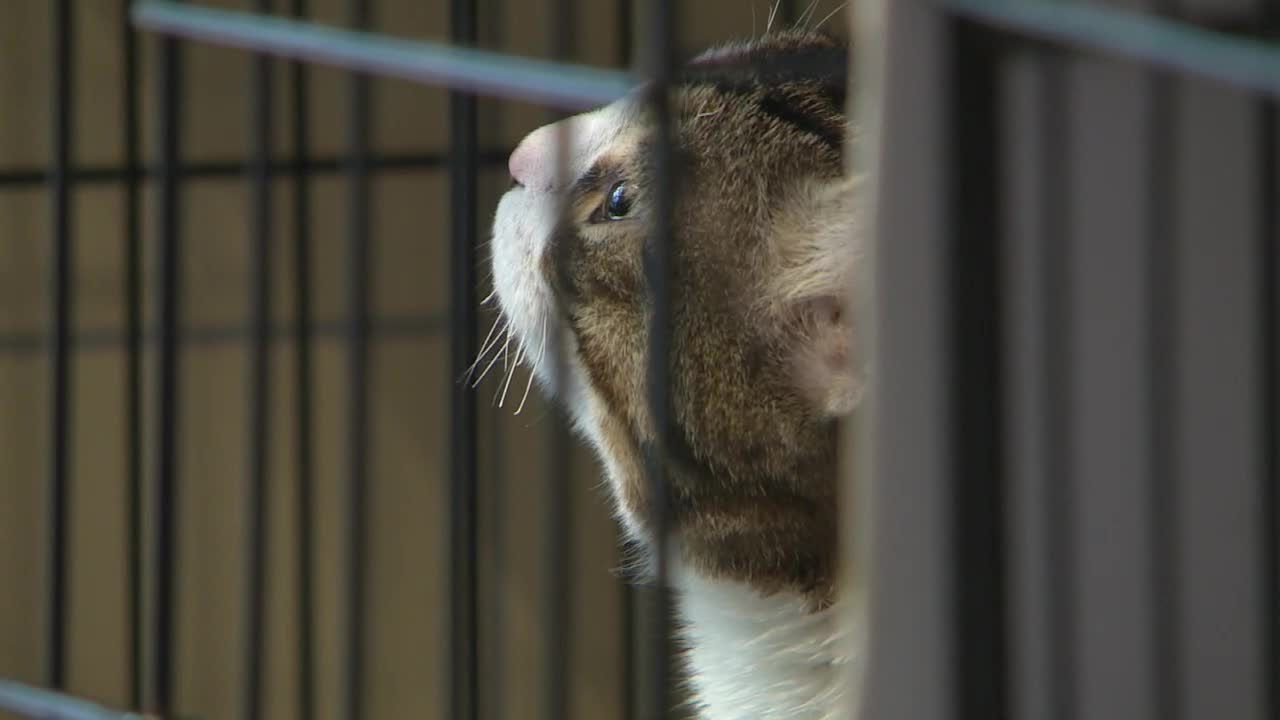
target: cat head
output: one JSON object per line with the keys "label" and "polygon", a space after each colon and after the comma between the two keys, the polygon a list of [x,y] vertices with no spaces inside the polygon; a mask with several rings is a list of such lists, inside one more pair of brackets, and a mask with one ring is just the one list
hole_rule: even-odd
{"label": "cat head", "polygon": [[[834,526],[835,420],[856,406],[862,381],[845,298],[855,256],[853,182],[845,174],[842,154],[848,132],[845,108],[847,51],[842,42],[823,35],[785,31],[706,52],[681,69],[670,98],[674,149],[679,174],[671,237],[672,291],[671,428],[667,436],[672,520],[676,539],[687,559],[705,572],[726,575],[761,586],[815,588],[829,582]],[[651,296],[644,269],[646,245],[652,242],[655,122],[638,93],[601,109],[538,129],[522,141],[508,161],[514,184],[502,199],[494,220],[492,268],[496,296],[509,328],[543,386],[559,398],[603,458],[623,522],[633,535],[645,539],[650,529],[643,457],[656,436],[645,391]],[[557,171],[558,133],[568,129],[567,167]]]}

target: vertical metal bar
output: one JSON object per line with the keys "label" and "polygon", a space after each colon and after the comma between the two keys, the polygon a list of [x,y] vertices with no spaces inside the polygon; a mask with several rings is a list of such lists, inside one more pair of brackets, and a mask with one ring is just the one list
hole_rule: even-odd
{"label": "vertical metal bar", "polygon": [[[314,581],[314,513],[313,414],[312,391],[313,369],[311,352],[312,332],[311,262],[310,137],[308,115],[308,74],[305,64],[296,61],[290,65],[290,86],[292,97],[291,133],[294,145],[293,190],[293,280],[295,348],[294,360],[295,406],[295,447],[298,584],[296,593],[298,626],[298,715],[304,720],[316,717],[315,698],[314,634],[317,626],[313,599]],[[307,0],[292,0],[291,11],[296,18],[305,18],[308,12]]]}
{"label": "vertical metal bar", "polygon": [[[371,116],[370,78],[361,72],[350,75],[349,98],[349,155],[347,168],[350,194],[350,212],[348,274],[348,413],[347,564],[346,623],[348,663],[344,717],[357,720],[364,715],[364,654],[366,630],[365,595],[367,536],[368,373],[370,238],[371,201],[369,171]],[[350,0],[350,26],[357,29],[367,29],[372,21],[368,0]]]}
{"label": "vertical metal bar", "polygon": [[949,256],[953,361],[951,369],[952,480],[955,603],[953,610],[956,656],[956,707],[960,720],[993,720],[1007,717],[1003,517],[1003,457],[1001,432],[1002,373],[999,272],[1001,245],[1000,202],[999,51],[979,27],[957,20],[951,21],[952,83],[950,157],[947,186],[951,204],[952,229]]}
{"label": "vertical metal bar", "polygon": [[[1258,124],[1260,157],[1257,206],[1260,212],[1258,245],[1260,277],[1261,360],[1260,369],[1263,380],[1263,392],[1261,425],[1263,454],[1259,482],[1262,553],[1262,601],[1265,657],[1263,663],[1267,717],[1280,717],[1280,100],[1259,99]],[[1270,37],[1280,30],[1280,1],[1261,0],[1257,30],[1261,36]]]}
{"label": "vertical metal bar", "polygon": [[634,0],[618,0],[616,33],[618,42],[618,64],[623,67],[630,67],[633,63],[633,45],[634,41],[633,24],[635,10],[634,5]]}
{"label": "vertical metal bar", "polygon": [[947,411],[952,347],[948,344],[947,238],[950,231],[944,174],[938,170],[947,167],[947,84],[946,21],[933,5],[886,1],[883,121],[877,177],[876,240],[873,257],[875,278],[873,368],[875,380],[867,421],[872,429],[869,453],[874,467],[865,480],[872,486],[865,496],[876,521],[870,527],[867,590],[871,621],[865,687],[864,715],[869,718],[917,718],[921,720],[954,720],[955,708],[954,594],[949,555],[951,523],[949,497],[951,417]]}
{"label": "vertical metal bar", "polygon": [[72,308],[74,300],[74,249],[72,235],[70,162],[72,153],[71,123],[74,111],[73,84],[73,3],[69,0],[57,0],[54,6],[53,51],[54,85],[52,115],[54,142],[50,182],[52,220],[51,267],[51,328],[50,333],[51,387],[48,507],[48,540],[46,658],[46,681],[50,687],[62,689],[66,681],[68,565],[68,492],[71,446],[71,411]]}
{"label": "vertical metal bar", "polygon": [[1259,118],[1263,128],[1261,164],[1263,175],[1259,205],[1264,216],[1260,234],[1263,306],[1260,316],[1264,324],[1262,339],[1262,371],[1264,379],[1263,421],[1262,425],[1264,454],[1260,479],[1263,520],[1262,527],[1264,592],[1264,627],[1267,631],[1267,656],[1264,666],[1270,711],[1268,717],[1280,717],[1280,168],[1280,115],[1276,100],[1267,100]]}
{"label": "vertical metal bar", "polygon": [[[628,581],[622,587],[622,652],[621,673],[623,693],[622,702],[622,715],[625,720],[636,720],[637,714],[636,680],[637,676],[636,660],[637,648],[638,589]],[[633,0],[618,0],[617,16],[618,64],[622,67],[631,67],[637,62],[634,53],[634,31],[635,5]]]}
{"label": "vertical metal bar", "polygon": [[157,58],[157,106],[159,110],[158,197],[158,290],[155,296],[158,338],[156,391],[155,498],[151,508],[156,521],[152,541],[154,599],[151,605],[153,620],[151,659],[150,709],[157,714],[169,714],[174,708],[177,621],[176,604],[178,480],[179,386],[179,340],[181,308],[181,203],[180,168],[182,90],[182,52],[180,40],[161,38]]}
{"label": "vertical metal bar", "polygon": [[[477,517],[478,511],[475,395],[463,384],[454,384],[451,411],[450,512],[450,673],[449,717],[459,720],[474,719],[479,715]],[[478,153],[476,97],[458,92],[450,92],[451,267],[452,273],[450,321],[452,356],[451,377],[462,377],[475,356],[478,307],[476,288],[476,201]],[[476,0],[450,0],[452,43],[467,46],[475,44],[477,37]]]}
{"label": "vertical metal bar", "polygon": [[653,156],[654,174],[657,179],[653,195],[653,241],[646,245],[645,271],[652,299],[648,369],[648,404],[654,429],[654,441],[646,456],[655,572],[652,609],[649,614],[653,635],[650,647],[653,656],[648,658],[653,718],[664,718],[670,710],[671,597],[668,585],[669,570],[670,494],[666,475],[668,451],[667,440],[671,422],[670,387],[670,354],[672,342],[672,285],[671,281],[674,201],[680,179],[675,165],[674,142],[669,94],[674,72],[673,63],[677,34],[677,13],[672,0],[655,0],[650,7],[645,75],[650,82],[649,97],[655,127]]}
{"label": "vertical metal bar", "polygon": [[[543,717],[549,720],[562,720],[570,717],[570,673],[574,635],[571,621],[574,605],[570,557],[574,518],[570,488],[572,447],[566,429],[567,417],[559,411],[554,421],[548,425],[546,532],[546,594],[543,601],[546,692]],[[578,4],[572,0],[556,0],[549,18],[551,42],[556,61],[570,61],[575,53],[575,18],[579,17]],[[569,123],[558,124],[555,140],[555,187],[564,189],[572,183],[570,164],[572,141]],[[552,387],[563,387],[567,368],[557,332],[554,340],[549,341],[548,361],[551,365]],[[557,222],[563,225],[569,222],[566,193],[561,193],[558,197]],[[556,253],[557,261],[564,256]]]}
{"label": "vertical metal bar", "polygon": [[1046,536],[1046,562],[1049,567],[1046,616],[1048,621],[1049,669],[1048,706],[1051,720],[1072,720],[1076,717],[1075,702],[1075,560],[1073,538],[1074,498],[1071,461],[1071,383],[1070,312],[1073,287],[1069,246],[1070,196],[1068,160],[1072,144],[1068,109],[1071,105],[1064,57],[1054,51],[1043,59],[1041,142],[1044,148],[1044,176],[1041,183],[1043,262],[1040,272],[1042,278],[1045,338],[1044,379],[1046,482],[1044,521]]}
{"label": "vertical metal bar", "polygon": [[1149,474],[1147,491],[1151,505],[1151,589],[1150,594],[1152,693],[1155,716],[1165,720],[1180,720],[1179,688],[1181,643],[1177,632],[1181,605],[1178,578],[1179,513],[1178,468],[1174,461],[1172,443],[1177,420],[1175,334],[1178,323],[1177,263],[1174,192],[1177,144],[1173,77],[1160,69],[1151,70],[1150,95],[1144,120],[1150,145],[1147,155],[1147,234],[1145,240],[1149,314],[1146,352],[1149,364],[1147,397]]}
{"label": "vertical metal bar", "polygon": [[130,672],[129,707],[140,710],[144,701],[143,574],[144,565],[142,527],[143,520],[142,393],[142,291],[141,140],[139,110],[140,100],[137,37],[129,20],[129,5],[123,7],[121,27],[124,56],[123,98],[125,219],[124,240],[126,353],[125,402],[126,473],[128,492],[127,547],[128,587],[127,614]]}
{"label": "vertical metal bar", "polygon": [[[1260,97],[1257,117],[1260,155],[1257,205],[1260,215],[1258,244],[1260,277],[1260,344],[1263,391],[1261,425],[1263,453],[1259,481],[1262,553],[1262,602],[1265,657],[1262,664],[1266,695],[1264,702],[1268,717],[1280,717],[1280,101]],[[1259,0],[1257,29],[1259,36],[1270,37],[1280,30],[1280,0]]]}
{"label": "vertical metal bar", "polygon": [[[273,202],[271,169],[272,155],[272,61],[264,54],[254,58],[251,77],[252,97],[252,155],[250,161],[252,216],[249,230],[252,286],[250,327],[252,342],[249,365],[248,404],[249,454],[247,499],[248,535],[247,539],[246,628],[243,669],[245,674],[242,717],[253,720],[261,717],[266,645],[265,604],[266,586],[268,502],[270,382],[270,341],[272,270],[271,258]],[[272,0],[256,0],[256,11],[271,13]]]}

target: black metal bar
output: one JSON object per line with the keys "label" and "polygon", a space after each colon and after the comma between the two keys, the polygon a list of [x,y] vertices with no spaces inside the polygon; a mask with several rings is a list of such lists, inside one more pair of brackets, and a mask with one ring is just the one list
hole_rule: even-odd
{"label": "black metal bar", "polygon": [[1263,347],[1262,370],[1264,379],[1263,424],[1265,454],[1260,478],[1263,520],[1263,584],[1266,595],[1262,606],[1267,618],[1264,625],[1268,632],[1265,668],[1270,717],[1280,717],[1280,168],[1280,114],[1275,101],[1269,101],[1259,118],[1263,128],[1261,162],[1264,174],[1261,189],[1260,207],[1264,216],[1260,232],[1263,281]]}
{"label": "black metal bar", "polygon": [[[1259,173],[1257,206],[1259,210],[1259,257],[1261,301],[1261,373],[1263,380],[1262,416],[1261,421],[1263,455],[1259,485],[1262,519],[1262,550],[1263,627],[1267,634],[1263,645],[1266,655],[1263,664],[1266,717],[1280,717],[1280,103],[1273,99],[1260,101],[1257,118],[1259,137]],[[1280,1],[1262,0],[1255,29],[1263,36],[1280,33]]]}
{"label": "black metal bar", "polygon": [[[354,720],[362,718],[364,707],[364,654],[367,625],[366,608],[368,476],[367,472],[369,405],[368,349],[369,337],[369,286],[371,262],[371,202],[369,157],[371,129],[371,79],[365,75],[354,72],[349,79],[349,167],[350,212],[348,275],[348,414],[347,563],[346,624],[348,661],[346,694],[344,699],[345,717]],[[372,20],[369,0],[350,0],[348,21],[353,28],[368,28]]]}
{"label": "black metal bar", "polygon": [[159,151],[157,239],[158,245],[158,287],[155,300],[158,326],[157,378],[156,387],[155,499],[152,505],[156,528],[152,536],[154,599],[149,607],[153,620],[149,709],[158,714],[168,714],[175,708],[177,620],[176,609],[178,478],[179,393],[182,243],[181,189],[178,171],[181,151],[182,53],[179,40],[161,37],[157,57],[157,105],[159,112]]}
{"label": "black metal bar", "polygon": [[1188,24],[1095,4],[1054,2],[1050,0],[935,0],[941,9],[1017,38],[1063,45],[1078,51],[1087,50],[1134,60],[1167,70],[1206,78],[1262,95],[1280,98],[1280,46],[1202,29]]}
{"label": "black metal bar", "polygon": [[[132,173],[139,178],[154,179],[159,175],[159,167],[138,165],[132,168],[127,165],[89,165],[69,168],[68,177],[76,184],[116,184],[129,181]],[[448,156],[440,153],[409,153],[405,154],[370,155],[367,162],[371,170],[381,172],[432,170],[443,167],[448,163]],[[302,167],[297,158],[273,160],[268,169],[272,176],[293,175],[305,171],[313,175],[326,175],[344,172],[349,163],[346,157],[329,155],[309,158]],[[184,164],[176,170],[182,180],[241,178],[252,171],[244,160],[212,160]],[[0,192],[9,189],[23,189],[46,186],[52,177],[48,168],[18,168],[0,172]],[[479,164],[483,167],[504,167],[510,152],[509,148],[486,149],[479,153]]]}
{"label": "black metal bar", "polygon": [[[547,463],[545,469],[547,496],[545,523],[545,539],[546,595],[543,601],[543,631],[545,658],[546,703],[541,716],[548,720],[563,720],[571,717],[570,684],[574,637],[573,628],[574,597],[570,559],[574,517],[570,487],[572,444],[567,432],[567,414],[557,411],[554,422],[547,425]],[[575,23],[564,21],[579,16],[578,3],[573,0],[556,0],[549,16],[549,33],[555,61],[569,62],[576,53]],[[570,160],[573,143],[569,123],[559,123],[555,139],[555,188],[566,188],[572,183]],[[545,357],[550,364],[553,387],[564,387],[567,368],[557,332],[554,340],[543,339],[540,343],[546,348]],[[569,223],[567,197],[560,195],[556,221],[563,225]],[[561,253],[554,253],[558,263],[565,256]]]}
{"label": "black metal bar", "polygon": [[[446,319],[438,314],[411,314],[371,317],[369,331],[372,338],[389,341],[415,339],[440,335],[447,331]],[[248,342],[252,336],[252,329],[243,323],[192,325],[185,328],[178,344],[183,348],[199,348]],[[130,339],[128,333],[115,328],[99,328],[75,332],[73,342],[78,353],[127,349]],[[0,353],[35,355],[45,352],[49,341],[46,332],[17,332],[0,334]],[[307,337],[331,340],[344,338],[349,324],[346,320],[312,321]],[[298,342],[296,323],[272,324],[270,335],[272,341]],[[156,344],[159,333],[153,327],[139,332],[139,347]]]}
{"label": "black metal bar", "polygon": [[1179,567],[1179,469],[1173,458],[1178,399],[1175,335],[1178,324],[1177,262],[1175,217],[1176,209],[1174,180],[1177,166],[1176,116],[1173,77],[1160,69],[1152,69],[1145,122],[1149,139],[1146,202],[1147,234],[1145,246],[1150,312],[1146,342],[1149,366],[1147,394],[1149,475],[1148,490],[1151,505],[1151,652],[1153,714],[1163,720],[1178,720],[1182,717],[1179,695],[1181,671]]}
{"label": "black metal bar", "polygon": [[634,41],[633,24],[635,8],[633,0],[618,0],[617,18],[618,62],[619,67],[630,67],[633,63],[633,47]]}
{"label": "black metal bar", "polygon": [[652,301],[647,378],[648,405],[654,430],[654,440],[646,458],[649,490],[648,505],[651,517],[652,548],[655,572],[650,619],[652,627],[651,657],[645,659],[651,676],[647,690],[652,693],[652,718],[665,718],[672,708],[670,688],[673,677],[671,665],[671,595],[669,587],[669,534],[672,528],[670,513],[671,498],[667,475],[667,441],[671,426],[671,368],[673,287],[670,281],[672,269],[673,217],[679,177],[676,165],[669,93],[673,81],[677,31],[677,11],[672,0],[656,0],[650,4],[645,75],[650,84],[647,92],[655,127],[652,161],[657,182],[653,194],[653,236],[645,251],[645,272]]}
{"label": "black metal bar", "polygon": [[[273,183],[269,168],[272,151],[273,116],[272,107],[272,60],[261,55],[254,58],[250,80],[252,97],[251,120],[251,219],[247,234],[250,241],[251,310],[249,319],[252,335],[248,374],[248,449],[246,515],[248,519],[247,553],[246,614],[243,667],[244,683],[242,718],[257,720],[262,716],[265,657],[267,645],[265,615],[268,524],[270,515],[268,490],[271,389],[270,374],[270,330],[272,306],[272,265],[271,260],[273,200]],[[272,0],[256,0],[256,10],[268,14],[272,9]]]}
{"label": "black metal bar", "polygon": [[1049,672],[1048,704],[1052,720],[1074,720],[1076,713],[1075,585],[1074,518],[1076,504],[1073,484],[1072,441],[1072,378],[1070,358],[1073,289],[1070,246],[1070,159],[1072,152],[1069,87],[1067,81],[1066,58],[1058,51],[1048,51],[1044,56],[1043,80],[1040,86],[1044,172],[1041,188],[1043,263],[1040,274],[1043,285],[1043,323],[1046,345],[1044,354],[1045,464],[1044,524],[1046,529],[1046,562],[1053,570],[1048,573],[1049,590],[1046,594],[1049,647]]}
{"label": "black metal bar", "polygon": [[147,30],[297,59],[421,83],[575,109],[587,108],[613,101],[631,91],[632,79],[624,73],[578,66],[570,66],[452,46],[399,39],[257,15],[190,6],[163,0],[146,0],[135,5],[134,21]]}
{"label": "black metal bar", "polygon": [[72,187],[67,173],[73,151],[71,124],[74,117],[73,76],[73,3],[69,0],[57,0],[54,6],[51,64],[54,68],[52,118],[54,136],[50,191],[52,218],[52,243],[50,257],[51,319],[51,382],[48,507],[48,543],[46,645],[46,681],[51,688],[64,688],[66,681],[68,578],[68,515],[71,442],[71,363],[74,352],[71,329],[74,298],[74,254],[71,199]]}
{"label": "black metal bar", "polygon": [[[290,68],[290,87],[292,98],[291,130],[294,146],[292,181],[294,195],[293,210],[293,247],[294,349],[296,502],[298,585],[296,593],[298,625],[298,706],[300,719],[310,720],[316,716],[314,644],[314,635],[318,626],[313,598],[314,586],[314,466],[312,401],[313,366],[311,352],[313,333],[313,315],[311,283],[311,189],[309,177],[315,171],[310,153],[308,72],[304,63],[294,62]],[[291,11],[295,17],[304,18],[308,11],[306,0],[292,0]]]}
{"label": "black metal bar", "polygon": [[143,572],[145,561],[143,554],[143,533],[142,364],[141,342],[142,328],[142,240],[140,99],[137,36],[130,24],[127,5],[123,9],[121,28],[124,57],[123,96],[125,224],[124,228],[125,338],[126,358],[125,381],[125,470],[128,488],[127,549],[128,584],[127,613],[130,672],[129,706],[140,709],[144,701]]}
{"label": "black metal bar", "polygon": [[948,256],[949,288],[952,309],[950,341],[955,357],[951,370],[952,488],[955,605],[951,622],[954,629],[956,717],[962,720],[998,720],[1008,717],[1006,678],[1005,597],[1003,533],[1003,457],[1001,443],[1002,366],[1000,317],[1000,282],[1001,224],[1000,197],[999,50],[978,26],[954,20],[950,23],[951,83],[949,159],[947,183],[952,231]]}
{"label": "black metal bar", "polygon": [[[631,582],[623,584],[621,613],[623,618],[621,672],[623,693],[622,702],[622,713],[624,720],[635,720],[638,716],[638,699],[636,695],[637,661],[637,643],[638,590]],[[629,67],[638,64],[634,52],[634,35],[635,5],[634,0],[618,0],[617,20],[618,46],[618,66]]]}
{"label": "black metal bar", "polygon": [[[478,505],[475,395],[465,383],[453,383],[451,410],[450,495],[450,687],[448,701],[449,717],[461,720],[479,718],[478,610],[477,519]],[[477,105],[475,97],[456,92],[450,93],[451,271],[450,327],[452,355],[451,378],[463,377],[475,356],[478,307],[476,288],[477,186]],[[477,16],[475,0],[451,0],[451,41],[461,47],[475,44],[477,37]]]}

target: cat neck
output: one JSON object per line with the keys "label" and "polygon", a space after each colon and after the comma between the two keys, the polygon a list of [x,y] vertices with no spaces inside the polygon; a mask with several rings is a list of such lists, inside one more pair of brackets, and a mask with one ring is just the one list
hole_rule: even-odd
{"label": "cat neck", "polygon": [[845,706],[849,686],[845,669],[851,658],[841,633],[838,604],[815,610],[810,600],[800,594],[785,591],[766,595],[746,584],[734,580],[707,578],[681,562],[673,566],[672,580],[682,618],[694,702],[702,707],[702,716],[708,720],[782,719],[821,720],[837,717]]}

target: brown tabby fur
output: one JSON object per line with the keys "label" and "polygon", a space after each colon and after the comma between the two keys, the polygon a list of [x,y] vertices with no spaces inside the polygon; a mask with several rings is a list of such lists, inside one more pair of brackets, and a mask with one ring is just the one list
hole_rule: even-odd
{"label": "brown tabby fur", "polygon": [[[843,46],[826,36],[790,32],[767,35],[745,50],[725,52],[690,64],[672,99],[676,146],[684,179],[678,186],[673,245],[673,354],[671,368],[674,429],[668,439],[672,521],[686,562],[702,574],[744,581],[765,592],[799,590],[821,607],[832,599],[835,562],[835,421],[804,396],[796,378],[795,355],[809,340],[814,305],[782,296],[775,281],[786,273],[795,250],[784,229],[805,226],[805,188],[842,177],[842,149],[845,137]],[[625,177],[640,219],[652,179],[645,117],[633,120],[571,196],[571,225],[555,235],[542,270],[553,286],[589,382],[603,400],[602,428],[607,450],[626,470],[621,503],[646,527],[650,517],[643,466],[644,452],[655,437],[645,390],[649,298],[642,262],[650,226],[644,222],[587,223],[614,181]],[[769,63],[789,60],[818,68],[804,77],[768,70]]]}

